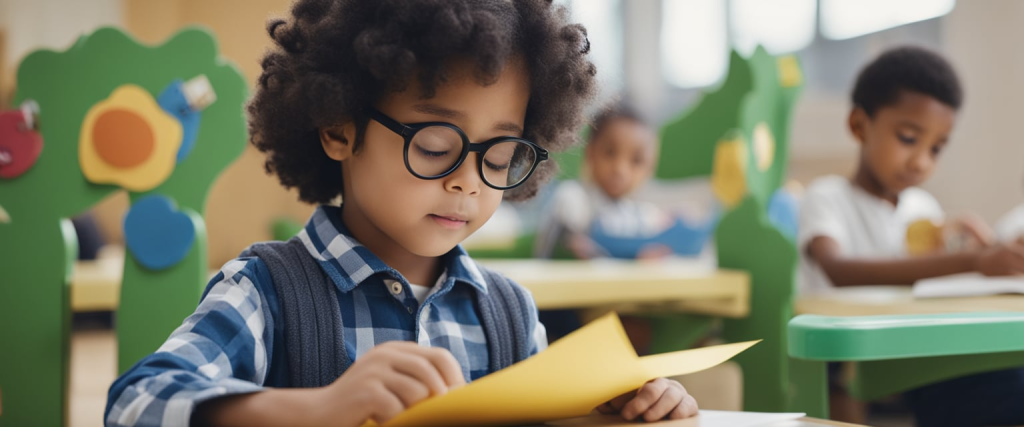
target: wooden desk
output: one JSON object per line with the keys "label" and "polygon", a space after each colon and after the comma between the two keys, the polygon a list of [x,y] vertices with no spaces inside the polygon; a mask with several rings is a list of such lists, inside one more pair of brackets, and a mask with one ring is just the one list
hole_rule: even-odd
{"label": "wooden desk", "polygon": [[612,260],[570,261],[535,260],[484,260],[480,263],[504,274],[531,291],[539,308],[548,309],[629,306],[632,312],[640,306],[645,309],[678,311],[734,318],[746,317],[749,312],[750,278],[746,272],[720,270],[695,261],[678,259],[670,259],[661,261],[639,262]]}
{"label": "wooden desk", "polygon": [[102,249],[95,260],[89,261],[77,261],[73,268],[71,282],[71,307],[73,312],[100,311],[112,311],[117,309],[124,263],[124,247],[108,246]]}
{"label": "wooden desk", "polygon": [[[668,427],[702,427],[698,417],[682,420],[664,421],[653,423],[646,423],[624,422],[619,416],[591,415],[590,416],[546,423],[542,426],[573,427],[591,426],[614,427],[630,427],[645,426]],[[781,422],[764,425],[763,427],[866,427],[858,425],[806,417],[796,420]]]}
{"label": "wooden desk", "polygon": [[[580,261],[521,260],[485,260],[480,263],[506,275],[530,290],[540,309],[603,307],[629,312],[658,310],[695,313],[734,318],[744,318],[749,312],[750,278],[746,272],[720,270],[691,260],[671,259],[651,262],[633,262],[610,260]],[[71,281],[71,305],[74,312],[90,311],[117,310],[124,257],[123,248],[105,248],[96,261],[76,262]]]}
{"label": "wooden desk", "polygon": [[815,314],[833,316],[897,315],[900,314],[928,314],[958,312],[999,311],[1024,311],[1024,295],[1006,295],[981,297],[914,299],[910,286],[872,286],[870,287],[854,287],[837,289],[827,295],[799,297],[795,304],[795,313],[800,314]]}

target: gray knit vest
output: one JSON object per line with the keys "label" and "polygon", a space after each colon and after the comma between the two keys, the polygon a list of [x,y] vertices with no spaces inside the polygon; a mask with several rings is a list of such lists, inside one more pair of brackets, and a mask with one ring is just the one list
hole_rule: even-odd
{"label": "gray knit vest", "polygon": [[[258,256],[268,267],[280,304],[280,315],[274,320],[283,324],[290,387],[320,387],[333,383],[352,363],[344,347],[344,329],[337,296],[337,287],[316,260],[312,258],[304,245],[296,236],[286,242],[255,243],[240,256]],[[532,345],[532,339],[527,332],[529,297],[524,290],[503,276],[478,265],[485,280],[488,293],[476,292],[476,307],[487,341],[491,374],[527,358]]]}

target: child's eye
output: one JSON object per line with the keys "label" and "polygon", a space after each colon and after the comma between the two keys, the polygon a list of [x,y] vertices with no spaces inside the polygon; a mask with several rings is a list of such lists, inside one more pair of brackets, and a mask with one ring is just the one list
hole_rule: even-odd
{"label": "child's eye", "polygon": [[933,156],[938,156],[941,152],[943,148],[943,146],[939,145],[935,145],[937,146],[933,146],[931,150]]}
{"label": "child's eye", "polygon": [[417,151],[421,154],[427,157],[443,157],[447,155],[449,151],[433,151],[427,150],[422,147],[417,146]]}
{"label": "child's eye", "polygon": [[903,135],[901,134],[897,134],[897,138],[904,144],[911,145],[915,143],[916,142],[916,138],[912,136]]}
{"label": "child's eye", "polygon": [[509,169],[510,165],[510,162],[501,164],[495,164],[485,159],[484,164],[489,168],[496,171],[503,171]]}

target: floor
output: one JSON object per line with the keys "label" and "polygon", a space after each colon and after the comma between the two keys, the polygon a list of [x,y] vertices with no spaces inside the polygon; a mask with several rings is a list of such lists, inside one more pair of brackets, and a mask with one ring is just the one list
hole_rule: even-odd
{"label": "floor", "polygon": [[108,388],[116,377],[116,336],[112,330],[94,329],[96,330],[81,330],[73,332],[71,347],[71,370],[69,416],[69,427],[89,427],[102,425],[103,414],[107,398]]}

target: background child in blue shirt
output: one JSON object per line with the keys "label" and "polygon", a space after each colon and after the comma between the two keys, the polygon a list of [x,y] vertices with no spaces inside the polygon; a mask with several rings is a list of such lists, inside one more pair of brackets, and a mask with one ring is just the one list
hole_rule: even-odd
{"label": "background child in blue shirt", "polygon": [[[545,0],[506,1],[500,0],[300,0],[293,6],[291,19],[270,21],[267,29],[278,46],[264,57],[259,86],[248,108],[252,143],[267,155],[266,168],[307,202],[322,204],[302,231],[285,245],[257,245],[225,266],[211,282],[198,308],[157,352],[143,359],[111,386],[106,415],[106,425],[361,425],[368,420],[384,423],[413,404],[483,376],[542,350],[547,345],[534,303],[525,291],[475,264],[458,244],[490,218],[501,200],[531,198],[553,169],[546,150],[562,150],[574,141],[583,107],[594,91],[595,68],[584,56],[590,48],[584,27],[565,22],[566,12]],[[695,415],[696,403],[677,382],[661,378],[599,407],[600,411],[649,421]],[[316,301],[315,325],[293,322],[295,292],[317,291],[316,282],[331,294]],[[493,306],[516,307],[507,314],[519,322],[494,323]],[[322,326],[341,325],[334,340],[316,340]],[[311,344],[320,347],[319,354],[302,353]],[[297,363],[312,359],[333,363]],[[281,287],[284,281],[302,289]],[[340,196],[341,206],[329,205]]]}

